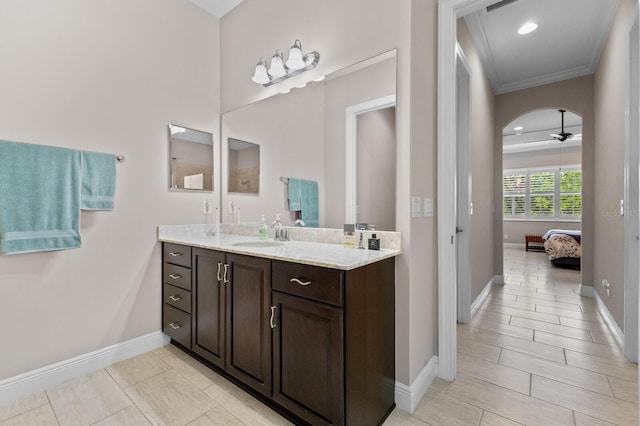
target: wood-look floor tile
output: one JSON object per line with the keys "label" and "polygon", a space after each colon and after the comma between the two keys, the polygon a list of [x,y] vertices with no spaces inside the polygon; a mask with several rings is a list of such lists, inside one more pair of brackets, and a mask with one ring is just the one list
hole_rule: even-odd
{"label": "wood-look floor tile", "polygon": [[[246,425],[283,425],[286,421],[285,419],[251,396],[241,390],[237,391],[216,393],[210,397],[213,398],[228,411]],[[203,391],[208,394],[212,389],[210,388]]]}
{"label": "wood-look floor tile", "polygon": [[433,381],[429,389],[432,390],[439,392],[444,392],[450,386],[455,382],[453,382],[447,381],[436,377]]}
{"label": "wood-look floor tile", "polygon": [[118,412],[132,404],[130,399],[105,370],[100,370],[94,373],[65,382],[46,391],[52,406],[61,425],[84,425],[96,422]]}
{"label": "wood-look floor tile", "polygon": [[501,354],[499,364],[536,375],[552,379],[609,396],[614,396],[606,376],[602,374],[597,373],[564,364],[549,361],[529,355],[511,351],[504,349]]}
{"label": "wood-look floor tile", "polygon": [[430,426],[411,415],[397,408],[396,407],[382,425],[387,426]]}
{"label": "wood-look floor tile", "polygon": [[558,286],[552,285],[538,288],[538,293],[542,294],[558,296],[556,295],[576,295],[574,288],[567,286]]}
{"label": "wood-look floor tile", "polygon": [[5,403],[0,406],[0,421],[13,417],[50,403],[44,391],[41,391],[28,395],[17,400]]}
{"label": "wood-look floor tile", "polygon": [[580,310],[568,310],[564,309],[545,306],[537,305],[535,310],[538,312],[556,315],[566,318],[570,318],[579,320],[594,321],[602,321],[600,315],[596,312],[583,312]]}
{"label": "wood-look floor tile", "polygon": [[603,374],[628,380],[638,381],[638,366],[629,362],[607,359],[569,350],[565,350],[567,364]]}
{"label": "wood-look floor tile", "polygon": [[605,345],[614,346],[618,348],[620,347],[617,342],[614,336],[609,332],[604,332],[592,330],[591,332],[594,342],[599,343]]}
{"label": "wood-look floor tile", "polygon": [[473,319],[469,324],[472,325],[474,321],[491,321],[498,322],[504,324],[508,324],[512,316],[505,314],[488,310],[479,310],[476,314]]}
{"label": "wood-look floor tile", "polygon": [[548,322],[556,324],[560,324],[560,320],[559,316],[555,315],[542,313],[533,311],[496,305],[484,305],[482,310],[487,310],[517,317],[531,319]]}
{"label": "wood-look floor tile", "polygon": [[602,321],[594,321],[582,320],[570,318],[561,318],[560,323],[564,326],[578,328],[593,331],[608,333],[610,333],[607,325]]}
{"label": "wood-look floor tile", "polygon": [[505,335],[528,340],[533,341],[533,330],[506,324],[481,319],[479,320],[474,319],[470,323],[471,326],[485,331],[489,331]]}
{"label": "wood-look floor tile", "polygon": [[486,410],[484,410],[483,414],[481,419],[480,426],[517,426],[522,424],[513,421],[497,415]]}
{"label": "wood-look floor tile", "polygon": [[556,302],[547,300],[537,299],[524,296],[518,296],[516,301],[527,303],[532,303],[538,305],[544,306],[564,309],[571,310],[579,312],[582,311],[580,304],[566,303]]}
{"label": "wood-look floor tile", "polygon": [[153,424],[176,425],[184,425],[194,420],[216,406],[214,401],[174,370],[169,370],[127,388],[126,392],[144,414]]}
{"label": "wood-look floor tile", "polygon": [[531,299],[549,301],[553,302],[557,302],[556,297],[558,296],[538,293],[535,289],[529,289],[525,287],[510,286],[506,287],[501,291],[505,294],[509,294],[519,296],[527,297]]}
{"label": "wood-look floor tile", "polygon": [[458,400],[449,397],[441,393],[428,390],[416,409],[413,414],[413,416],[432,426],[467,425],[477,425],[480,420],[483,410]]}
{"label": "wood-look floor tile", "polygon": [[516,369],[471,357],[461,353],[457,356],[457,370],[469,376],[527,395],[529,395],[530,385],[530,374],[521,370]]}
{"label": "wood-look floor tile", "polygon": [[536,305],[533,303],[528,303],[515,301],[505,300],[501,301],[494,299],[487,298],[487,301],[483,304],[483,308],[489,305],[496,306],[509,307],[523,310],[536,311]]}
{"label": "wood-look floor tile", "polygon": [[152,351],[150,351],[159,357],[159,358],[163,358],[172,355],[176,355],[184,352],[172,344],[168,344],[164,346],[156,349]]}
{"label": "wood-look floor tile", "polygon": [[139,426],[152,425],[150,423],[136,406],[131,406],[121,411],[110,416],[96,423],[91,426]]}
{"label": "wood-look floor tile", "polygon": [[192,422],[189,423],[188,426],[245,426],[242,422],[221,406],[217,406]]}
{"label": "wood-look floor tile", "polygon": [[586,341],[544,332],[535,330],[534,341],[548,345],[556,346],[560,348],[565,348],[570,350],[587,354],[603,358],[623,360],[624,358],[618,347],[591,342]]}
{"label": "wood-look floor tile", "polygon": [[517,317],[512,317],[510,325],[521,327],[533,330],[539,330],[568,337],[589,341],[593,341],[591,333],[587,330],[578,329],[550,323],[546,322]]}
{"label": "wood-look floor tile", "polygon": [[480,331],[477,337],[479,341],[499,347],[525,353],[545,359],[560,363],[565,363],[565,357],[563,349],[559,347],[512,337],[492,332]]}
{"label": "wood-look floor tile", "polygon": [[534,375],[532,378],[531,393],[534,398],[571,409],[601,420],[613,422],[614,424],[629,425],[637,425],[637,419],[638,409],[637,405],[576,387],[545,378]]}
{"label": "wood-look floor tile", "polygon": [[615,377],[608,377],[609,382],[616,398],[624,400],[629,402],[636,403],[638,402],[638,382],[636,381],[627,380]]}
{"label": "wood-look floor tile", "polygon": [[457,342],[457,352],[497,364],[501,350],[501,348],[484,343],[475,339],[471,339],[458,337]]}
{"label": "wood-look floor tile", "polygon": [[513,421],[529,425],[573,425],[573,416],[572,411],[544,401],[533,399],[526,395],[483,381],[459,374],[458,379],[449,386],[444,393],[449,396],[486,410]]}
{"label": "wood-look floor tile", "polygon": [[148,352],[143,354],[123,361],[106,368],[107,371],[122,388],[125,388],[168,370],[169,368],[166,362],[152,352]]}
{"label": "wood-look floor tile", "polygon": [[456,331],[457,337],[468,339],[474,339],[477,335],[479,331],[479,329],[471,327],[467,324],[458,324],[457,327]]}
{"label": "wood-look floor tile", "polygon": [[603,421],[579,412],[574,412],[575,419],[576,423],[575,422],[576,426],[616,426],[612,423]]}
{"label": "wood-look floor tile", "polygon": [[49,404],[47,404],[23,413],[17,416],[9,418],[3,421],[0,421],[0,426],[58,426],[59,424],[52,408]]}

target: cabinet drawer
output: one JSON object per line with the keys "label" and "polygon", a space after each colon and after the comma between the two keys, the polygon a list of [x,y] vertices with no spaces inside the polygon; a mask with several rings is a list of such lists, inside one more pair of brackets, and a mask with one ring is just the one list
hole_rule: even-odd
{"label": "cabinet drawer", "polygon": [[168,284],[179,287],[191,291],[192,287],[191,278],[191,269],[166,263],[164,263],[163,268],[163,281]]}
{"label": "cabinet drawer", "polygon": [[191,268],[191,247],[170,243],[164,243],[163,248],[163,261],[166,262]]}
{"label": "cabinet drawer", "polygon": [[169,336],[175,341],[190,349],[191,347],[191,315],[186,313],[167,304],[163,304],[163,332]]}
{"label": "cabinet drawer", "polygon": [[191,292],[188,291],[179,287],[172,286],[165,283],[164,286],[164,294],[163,298],[165,303],[188,313],[192,313],[192,305]]}
{"label": "cabinet drawer", "polygon": [[343,306],[343,271],[326,268],[279,261],[274,261],[272,272],[272,289],[278,291],[307,298],[313,300],[338,306]]}

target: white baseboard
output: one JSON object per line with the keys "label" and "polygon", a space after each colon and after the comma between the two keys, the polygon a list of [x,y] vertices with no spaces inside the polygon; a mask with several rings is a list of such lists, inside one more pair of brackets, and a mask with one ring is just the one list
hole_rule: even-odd
{"label": "white baseboard", "polygon": [[592,297],[594,298],[599,312],[607,324],[613,336],[623,353],[624,351],[624,343],[625,341],[623,332],[620,328],[610,312],[604,302],[600,297],[597,291],[595,291],[591,286]]}
{"label": "white baseboard", "polygon": [[417,406],[426,393],[429,387],[437,375],[438,373],[438,357],[433,355],[424,368],[413,383],[409,386],[396,382],[395,391],[395,399],[396,407],[410,414],[414,412]]}
{"label": "white baseboard", "polygon": [[118,362],[164,346],[170,341],[169,337],[158,331],[137,338],[113,345],[24,373],[0,381],[0,404],[17,399],[21,397],[53,386],[73,378],[85,375]]}
{"label": "white baseboard", "polygon": [[473,319],[477,312],[480,308],[488,296],[492,289],[496,285],[504,285],[504,276],[500,275],[494,275],[485,287],[474,301],[471,306],[471,319]]}

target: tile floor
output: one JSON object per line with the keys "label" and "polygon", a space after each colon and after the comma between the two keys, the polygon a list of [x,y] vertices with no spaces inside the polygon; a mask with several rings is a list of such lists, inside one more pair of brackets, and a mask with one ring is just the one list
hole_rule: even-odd
{"label": "tile floor", "polygon": [[[520,246],[505,246],[505,286],[495,288],[471,323],[458,326],[458,379],[452,383],[436,379],[414,413],[410,415],[396,409],[384,426],[425,425],[637,425],[638,387],[637,365],[626,362],[592,301],[577,295],[580,273],[551,267],[543,253],[527,252]],[[97,425],[102,426],[177,425],[204,426],[213,425],[291,425],[288,421],[224,379],[170,345],[76,379],[0,407],[0,426],[19,425]]]}

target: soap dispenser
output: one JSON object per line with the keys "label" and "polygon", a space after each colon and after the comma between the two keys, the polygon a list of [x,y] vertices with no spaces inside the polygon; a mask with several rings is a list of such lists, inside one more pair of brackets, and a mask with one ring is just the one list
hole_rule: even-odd
{"label": "soap dispenser", "polygon": [[368,249],[371,250],[380,250],[380,241],[377,237],[376,239],[376,234],[372,234],[372,238],[369,238],[368,241]]}
{"label": "soap dispenser", "polygon": [[268,237],[268,228],[265,217],[265,214],[262,214],[261,219],[261,221],[258,230],[259,238],[262,239],[267,239]]}

